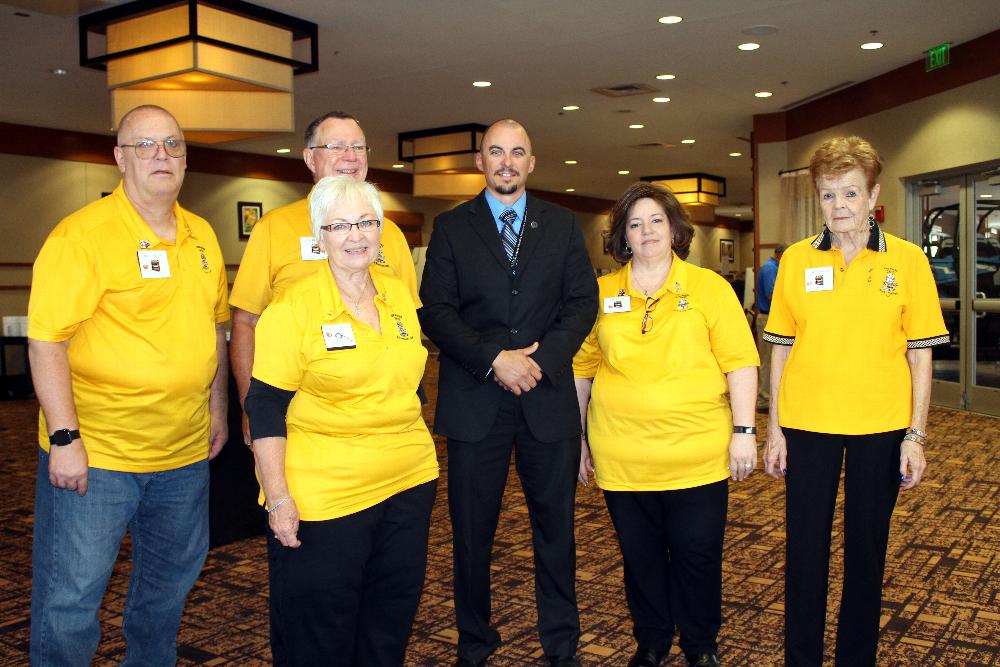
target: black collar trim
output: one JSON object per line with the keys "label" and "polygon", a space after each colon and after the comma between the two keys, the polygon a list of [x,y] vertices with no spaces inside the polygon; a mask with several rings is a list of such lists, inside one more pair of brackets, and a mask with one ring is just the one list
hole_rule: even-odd
{"label": "black collar trim", "polygon": [[[886,247],[885,236],[880,227],[873,216],[869,216],[868,221],[870,232],[867,248],[873,251],[880,252],[886,252]],[[823,231],[815,238],[811,244],[813,248],[826,251],[830,250],[832,246],[832,235],[828,227],[824,226]]]}

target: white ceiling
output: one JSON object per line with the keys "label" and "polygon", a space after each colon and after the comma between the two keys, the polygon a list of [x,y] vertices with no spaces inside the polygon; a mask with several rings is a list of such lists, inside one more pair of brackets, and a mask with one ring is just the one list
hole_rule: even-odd
{"label": "white ceiling", "polygon": [[[922,58],[925,49],[945,41],[958,44],[1000,28],[999,0],[255,0],[258,4],[320,24],[319,72],[295,78],[295,125],[302,129],[310,119],[333,108],[353,112],[362,122],[373,150],[371,165],[387,170],[396,159],[396,133],[469,122],[488,123],[503,116],[518,119],[529,129],[538,161],[531,187],[613,199],[639,175],[703,171],[728,178],[727,205],[752,201],[749,144],[753,114],[773,112],[843,83],[862,81]],[[110,105],[102,72],[79,67],[76,11],[121,2],[25,0],[0,6],[0,42],[4,51],[0,90],[7,91],[0,109],[0,121],[101,133],[110,129]],[[277,147],[290,147],[295,160],[303,142],[296,133],[219,146],[272,156]],[[599,96],[589,89],[628,83],[650,84],[673,101],[665,105],[652,102],[653,94],[616,99]],[[780,28],[772,35],[748,38],[741,30],[764,23]],[[858,49],[874,29],[886,47],[873,52]],[[677,25],[659,25],[657,18],[671,13],[685,18]],[[638,150],[629,145],[656,142],[668,143],[669,148]],[[736,45],[749,40],[762,44],[758,51],[740,52]],[[492,88],[472,88],[472,80],[492,80]],[[753,97],[757,89],[775,93],[768,100]],[[674,81],[656,81],[659,73],[675,73]],[[562,112],[562,105],[579,104],[580,111]],[[67,68],[68,76],[53,76],[50,69]],[[644,123],[644,130],[627,129],[628,123]],[[693,146],[681,146],[681,138],[697,139]]]}

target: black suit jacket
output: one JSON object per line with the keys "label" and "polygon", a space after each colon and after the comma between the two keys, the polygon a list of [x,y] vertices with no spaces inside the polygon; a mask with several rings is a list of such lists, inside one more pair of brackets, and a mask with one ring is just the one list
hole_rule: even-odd
{"label": "black suit jacket", "polygon": [[580,423],[571,360],[593,325],[598,311],[598,287],[583,237],[571,211],[528,195],[516,273],[512,273],[495,220],[482,192],[476,198],[436,217],[429,244],[420,292],[423,305],[418,314],[424,332],[440,349],[440,377],[434,431],[447,437],[467,441],[478,441],[487,436],[495,421],[504,392],[492,379],[491,364],[501,350],[523,348],[538,340],[540,346],[533,356],[545,375],[539,385],[519,398],[526,422],[536,440],[548,442],[580,435]]}

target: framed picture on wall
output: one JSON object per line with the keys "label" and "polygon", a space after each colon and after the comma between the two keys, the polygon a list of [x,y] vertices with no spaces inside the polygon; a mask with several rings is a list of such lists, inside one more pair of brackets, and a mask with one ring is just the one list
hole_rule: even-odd
{"label": "framed picture on wall", "polygon": [[259,221],[262,216],[262,203],[258,202],[237,202],[239,238],[242,240],[248,239],[255,224]]}
{"label": "framed picture on wall", "polygon": [[720,239],[720,263],[729,262],[735,262],[735,241],[731,239]]}

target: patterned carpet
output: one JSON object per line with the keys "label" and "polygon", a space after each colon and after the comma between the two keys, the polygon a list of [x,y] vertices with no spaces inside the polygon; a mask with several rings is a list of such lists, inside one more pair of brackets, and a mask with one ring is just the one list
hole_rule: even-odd
{"label": "patterned carpet", "polygon": [[[997,521],[1000,492],[995,467],[1000,458],[1000,420],[941,409],[932,409],[929,477],[917,490],[902,495],[896,510],[890,542],[879,665],[1000,665],[1000,525]],[[720,658],[725,665],[781,665],[783,602],[783,486],[757,472],[748,482],[731,486],[724,575],[724,623],[720,638]],[[189,599],[179,639],[180,665],[268,665],[266,558],[263,538],[250,538],[211,551],[204,571]],[[29,635],[30,555],[35,454],[32,442],[36,406],[33,401],[0,401],[0,472],[7,488],[0,512],[0,665],[26,665]],[[624,665],[634,649],[622,585],[622,566],[617,544],[600,494],[594,487],[579,489],[577,497],[578,593],[583,633],[579,655],[586,665]],[[534,628],[533,579],[528,519],[514,471],[506,494],[494,561],[494,611],[504,644],[489,663],[496,666],[541,664],[541,651]],[[432,521],[427,581],[408,652],[407,665],[444,665],[453,662],[456,637],[451,598],[451,544],[443,473]],[[103,636],[96,665],[113,665],[123,657],[121,619],[128,568],[125,558],[119,561],[101,612]],[[831,665],[835,610],[839,602],[839,584],[831,587],[826,653]],[[437,368],[432,356],[424,384],[434,399]],[[842,558],[838,547],[832,563],[832,577],[839,580]],[[438,448],[444,474],[447,466],[442,442]],[[675,650],[670,666],[686,664]]]}

